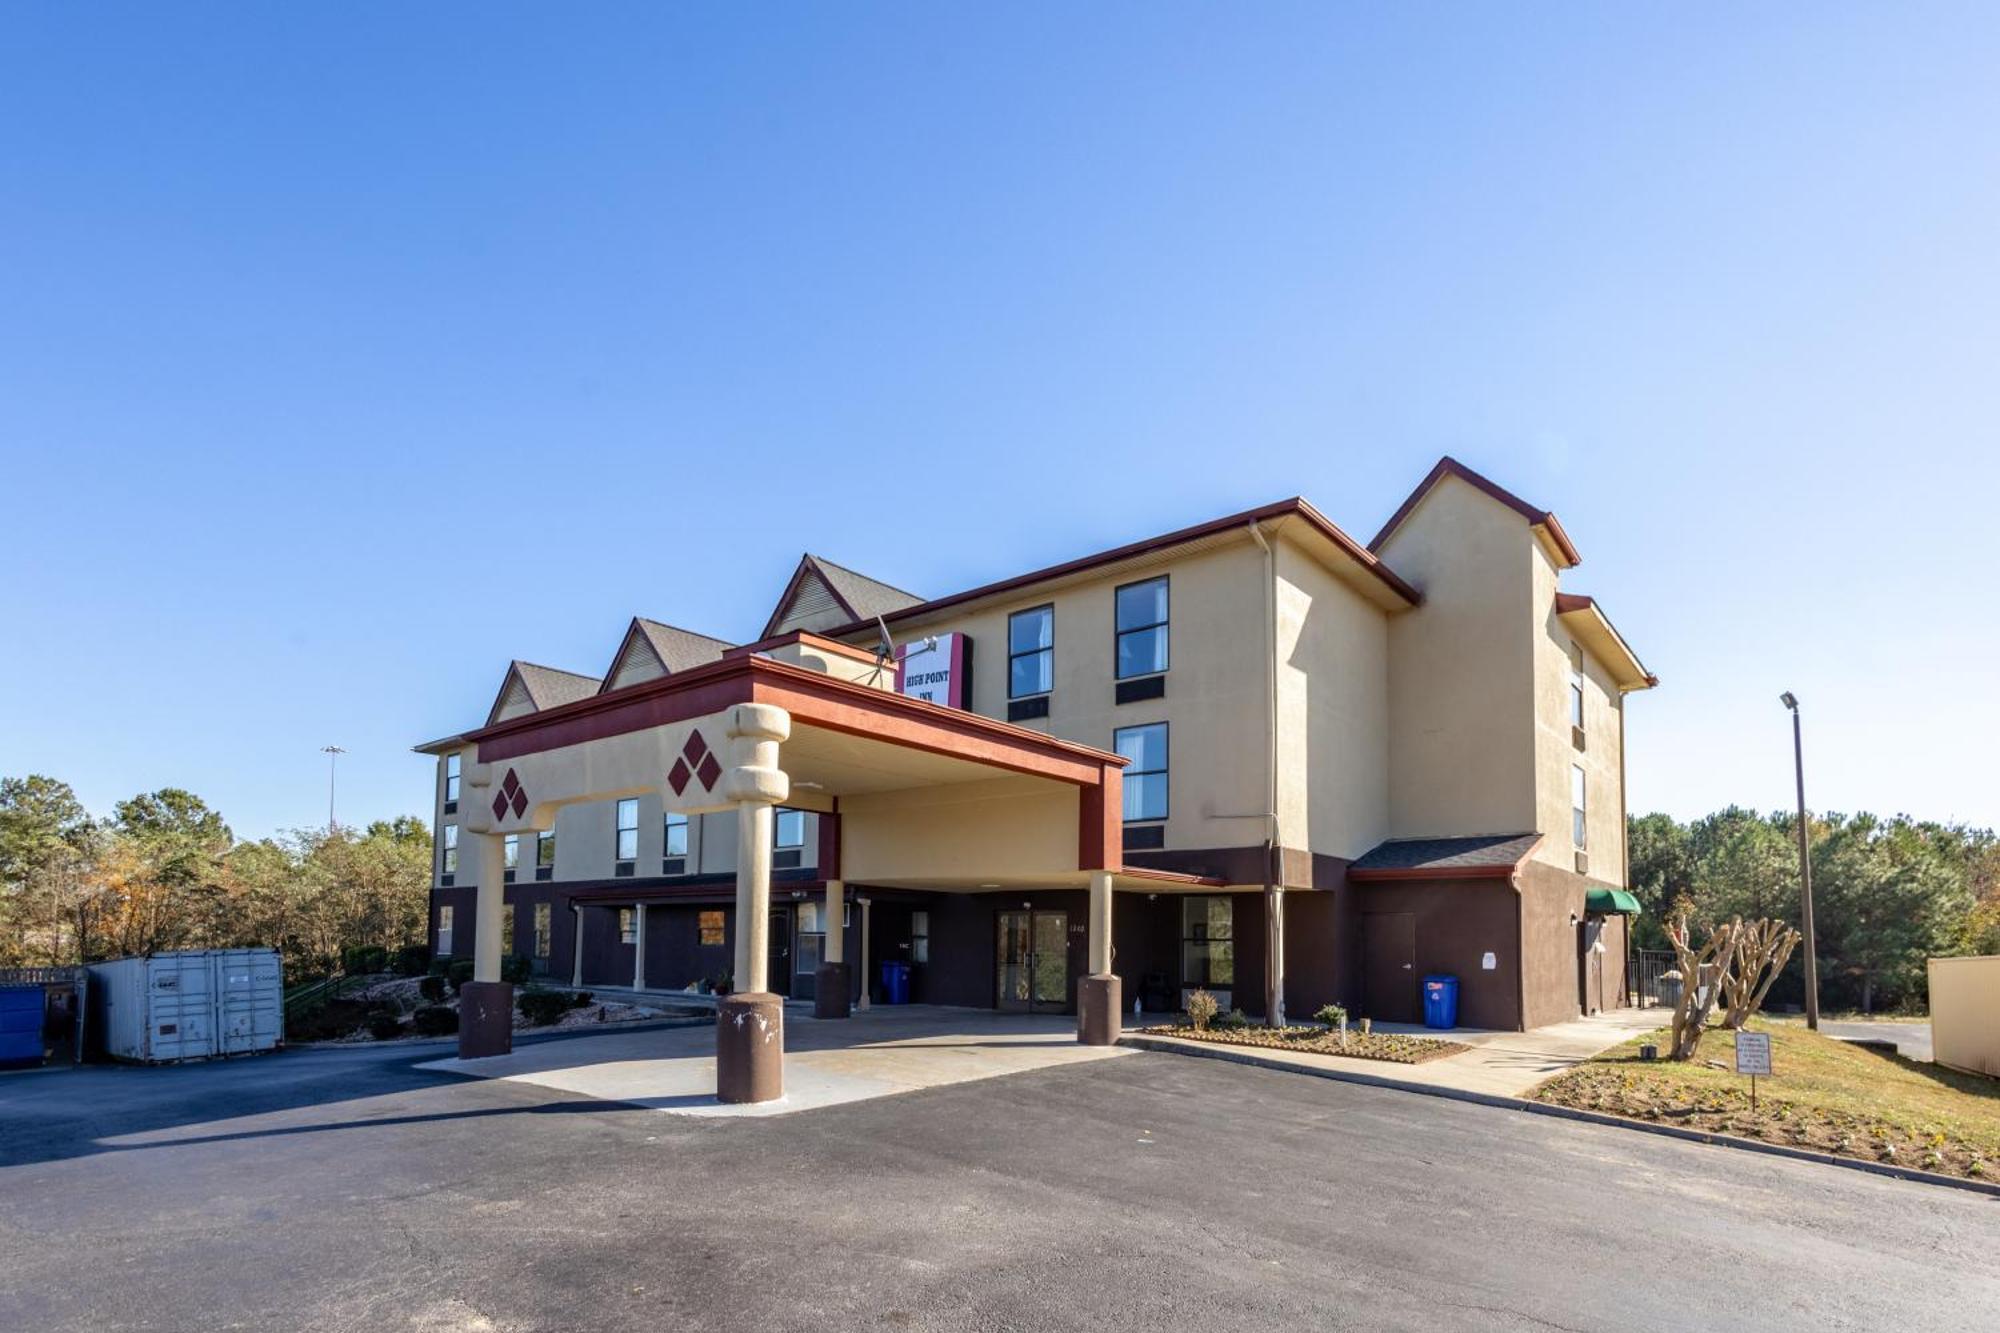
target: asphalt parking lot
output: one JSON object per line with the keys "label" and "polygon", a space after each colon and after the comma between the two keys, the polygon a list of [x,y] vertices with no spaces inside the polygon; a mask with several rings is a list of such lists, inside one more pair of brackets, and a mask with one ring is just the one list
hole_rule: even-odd
{"label": "asphalt parking lot", "polygon": [[97,1069],[0,1077],[0,1328],[29,1330],[649,1330],[764,1328],[1008,1329],[1539,1328],[1980,1328],[2000,1309],[2000,1199],[1599,1127],[1151,1052],[764,1119],[694,1119],[515,1082],[466,1080],[414,1068],[437,1052],[360,1047],[177,1069]]}

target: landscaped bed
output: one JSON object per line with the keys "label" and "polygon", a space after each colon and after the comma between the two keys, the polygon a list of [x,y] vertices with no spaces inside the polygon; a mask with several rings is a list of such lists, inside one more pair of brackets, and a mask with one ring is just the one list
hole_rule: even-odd
{"label": "landscaped bed", "polygon": [[[338,996],[304,1014],[287,1016],[288,1044],[359,1043],[444,1037],[457,1031],[459,998],[455,989],[442,977],[408,977],[383,975],[354,977]],[[528,985],[517,987],[512,1026],[516,1032],[539,1032],[707,1013],[705,1009],[651,1006],[599,1000],[586,991]]]}
{"label": "landscaped bed", "polygon": [[1771,1034],[1773,1077],[1758,1079],[1756,1110],[1751,1109],[1749,1078],[1734,1073],[1734,1034],[1722,1028],[1709,1031],[1692,1062],[1641,1061],[1641,1044],[1670,1045],[1664,1032],[1634,1039],[1540,1085],[1528,1095],[1544,1102],[1915,1169],[1992,1181],[2000,1178],[2000,1081],[1864,1049],[1790,1024],[1753,1019],[1750,1029]]}
{"label": "landscaped bed", "polygon": [[1351,1027],[1344,1039],[1337,1030],[1317,1025],[1301,1025],[1278,1029],[1259,1027],[1211,1027],[1199,1030],[1187,1024],[1141,1028],[1142,1034],[1221,1044],[1340,1056],[1415,1065],[1470,1050],[1468,1046],[1443,1039],[1384,1032],[1363,1033]]}

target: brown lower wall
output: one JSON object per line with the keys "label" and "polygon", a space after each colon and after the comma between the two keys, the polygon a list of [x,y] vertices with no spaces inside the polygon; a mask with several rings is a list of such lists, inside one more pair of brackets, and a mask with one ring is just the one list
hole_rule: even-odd
{"label": "brown lower wall", "polygon": [[1570,1020],[1580,1015],[1579,923],[1584,917],[1588,882],[1579,874],[1530,860],[1518,870],[1523,938],[1522,961],[1525,1025],[1530,1028]]}
{"label": "brown lower wall", "polygon": [[[1367,958],[1359,957],[1355,966],[1362,976],[1354,1014],[1411,1022],[1421,1015],[1420,979],[1434,972],[1459,978],[1459,1022],[1462,1026],[1518,1031],[1521,1021],[1517,894],[1506,879],[1449,879],[1382,882],[1357,886],[1357,954],[1370,934],[1369,916],[1410,915],[1414,929],[1414,966],[1396,995],[1369,994]],[[1493,953],[1495,968],[1483,968],[1483,955]],[[1386,983],[1378,970],[1376,992]]]}

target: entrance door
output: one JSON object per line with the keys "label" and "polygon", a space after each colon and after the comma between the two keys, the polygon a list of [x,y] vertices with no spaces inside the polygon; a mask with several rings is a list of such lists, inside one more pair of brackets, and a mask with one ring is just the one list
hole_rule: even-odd
{"label": "entrance door", "polygon": [[1362,931],[1364,1002],[1363,1015],[1380,1022],[1417,1022],[1421,1015],[1417,977],[1414,970],[1415,948],[1415,914],[1407,913],[1363,914]]}
{"label": "entrance door", "polygon": [[768,923],[767,958],[767,982],[773,993],[789,997],[791,993],[791,913],[787,908],[770,911]]}
{"label": "entrance door", "polygon": [[1579,928],[1579,958],[1580,1006],[1583,1014],[1588,1015],[1601,1012],[1605,1006],[1604,981],[1604,954],[1601,943],[1605,924],[1603,918],[1589,918]]}
{"label": "entrance door", "polygon": [[1068,929],[1066,912],[1017,910],[998,913],[997,941],[998,1009],[1022,1012],[1062,1012],[1068,1008]]}

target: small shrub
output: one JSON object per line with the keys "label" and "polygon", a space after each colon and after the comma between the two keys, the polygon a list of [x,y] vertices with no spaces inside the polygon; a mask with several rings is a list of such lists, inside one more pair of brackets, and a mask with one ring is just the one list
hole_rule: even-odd
{"label": "small shrub", "polygon": [[522,991],[517,1001],[517,1008],[532,1026],[547,1026],[557,1022],[570,1007],[570,997],[566,992],[537,988]]}
{"label": "small shrub", "polygon": [[403,1029],[400,1019],[394,1013],[375,1013],[368,1018],[366,1026],[371,1036],[378,1040],[394,1039],[402,1035]]}
{"label": "small shrub", "polygon": [[432,957],[427,970],[428,974],[443,978],[448,975],[452,960],[449,955]]}
{"label": "small shrub", "polygon": [[411,977],[424,975],[431,965],[429,946],[420,944],[406,945],[397,950],[393,963],[393,969],[398,976]]}
{"label": "small shrub", "polygon": [[436,975],[426,975],[420,980],[419,989],[421,996],[431,1004],[439,1004],[444,1000],[447,986],[445,977]]}
{"label": "small shrub", "polygon": [[1342,1005],[1329,1003],[1317,1010],[1314,1015],[1315,1020],[1324,1026],[1337,1029],[1348,1019],[1348,1013]]}
{"label": "small shrub", "polygon": [[593,994],[588,991],[578,991],[571,994],[570,999],[570,1008],[581,1008],[586,1007],[592,1003],[594,998]]}
{"label": "small shrub", "polygon": [[343,970],[351,975],[374,974],[386,971],[388,966],[388,952],[384,947],[372,946],[350,946],[342,951]]}
{"label": "small shrub", "polygon": [[1250,1020],[1240,1008],[1233,1008],[1226,1013],[1218,1015],[1212,1022],[1211,1026],[1218,1030],[1243,1030],[1251,1026]]}
{"label": "small shrub", "polygon": [[510,955],[501,959],[500,980],[508,984],[523,985],[529,983],[532,973],[530,960],[524,956]]}
{"label": "small shrub", "polygon": [[412,1016],[412,1027],[419,1035],[432,1036],[448,1035],[457,1032],[459,1027],[459,1016],[456,1010],[439,1004],[418,1008]]}
{"label": "small shrub", "polygon": [[447,979],[454,994],[458,993],[466,983],[473,979],[474,969],[473,961],[469,959],[453,959],[449,965]]}
{"label": "small shrub", "polygon": [[1191,1026],[1197,1031],[1205,1031],[1216,1016],[1219,1010],[1219,1004],[1215,997],[1204,989],[1197,989],[1190,994],[1186,1003],[1186,1010]]}

